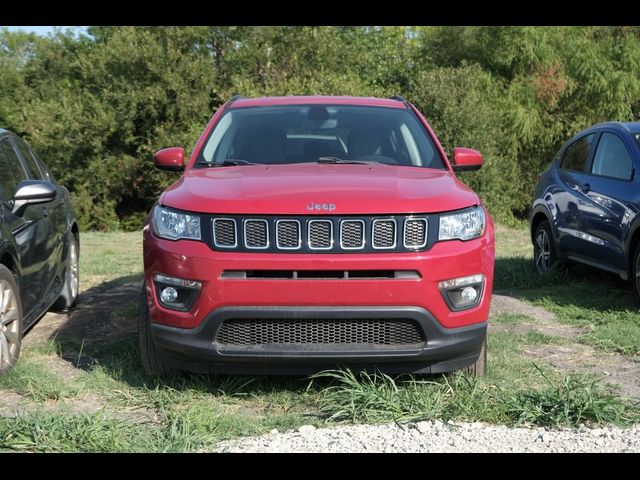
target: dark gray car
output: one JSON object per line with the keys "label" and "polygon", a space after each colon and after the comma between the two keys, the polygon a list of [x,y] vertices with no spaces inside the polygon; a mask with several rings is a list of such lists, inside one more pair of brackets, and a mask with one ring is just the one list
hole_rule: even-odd
{"label": "dark gray car", "polygon": [[66,188],[58,184],[46,167],[22,139],[7,130],[0,129],[0,374],[8,370],[18,360],[22,337],[50,308],[65,309],[73,307],[77,299],[78,285],[79,232],[69,193]]}

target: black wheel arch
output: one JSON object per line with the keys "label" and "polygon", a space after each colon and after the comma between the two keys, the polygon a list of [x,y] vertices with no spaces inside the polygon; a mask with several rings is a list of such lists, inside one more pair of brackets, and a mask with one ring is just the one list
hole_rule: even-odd
{"label": "black wheel arch", "polygon": [[11,247],[11,243],[6,240],[2,241],[4,242],[0,242],[0,263],[9,269],[14,275],[17,284],[20,285],[21,270],[20,263],[17,256]]}
{"label": "black wheel arch", "polygon": [[624,249],[624,253],[628,270],[627,271],[628,274],[632,274],[634,266],[633,265],[633,259],[636,248],[640,242],[640,215],[634,221],[630,227],[625,244]]}
{"label": "black wheel arch", "polygon": [[550,212],[546,206],[542,204],[537,204],[532,210],[530,216],[530,230],[531,240],[533,244],[535,241],[535,232],[538,225],[544,220],[548,221],[553,239],[554,244],[557,245],[556,232],[554,226],[553,218]]}

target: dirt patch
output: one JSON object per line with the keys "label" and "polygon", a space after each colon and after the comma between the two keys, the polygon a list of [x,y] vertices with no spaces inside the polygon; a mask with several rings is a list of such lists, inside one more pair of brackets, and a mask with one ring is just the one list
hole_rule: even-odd
{"label": "dirt patch", "polygon": [[66,380],[72,380],[78,377],[82,372],[82,371],[77,368],[77,366],[66,360],[58,356],[47,356],[45,361],[47,366],[50,371],[58,375]]}
{"label": "dirt patch", "polygon": [[531,332],[536,332],[551,336],[559,337],[576,342],[566,345],[541,345],[529,346],[523,350],[524,354],[533,358],[544,360],[560,370],[573,373],[587,373],[592,374],[617,387],[622,394],[640,400],[640,357],[631,358],[618,354],[602,352],[591,346],[577,343],[578,337],[589,330],[559,323],[554,314],[540,307],[535,306],[516,298],[498,294],[493,294],[490,317],[502,314],[519,314],[530,318],[532,320],[516,324],[493,324],[489,321],[489,331],[502,331],[518,335],[522,335]]}
{"label": "dirt patch", "polygon": [[517,334],[524,334],[535,331],[546,335],[559,337],[573,340],[577,339],[580,334],[584,333],[588,330],[582,328],[559,323],[554,314],[541,307],[535,306],[514,297],[498,294],[493,294],[491,304],[490,317],[502,314],[514,314],[527,316],[533,320],[530,322],[524,322],[512,325],[489,324],[490,331],[505,331]]}
{"label": "dirt patch", "polygon": [[[37,354],[50,372],[69,382],[76,380],[92,367],[95,359],[92,355],[97,349],[124,339],[132,339],[136,337],[137,323],[137,309],[141,280],[138,276],[132,276],[86,288],[81,294],[77,305],[70,313],[60,313],[48,312],[23,339],[23,353],[51,340],[56,340],[56,350],[49,354]],[[94,413],[103,411],[112,417],[141,423],[158,422],[157,414],[151,410],[111,405],[109,399],[95,392],[80,391],[77,395],[57,400],[47,400],[42,403],[35,402],[28,397],[12,391],[0,390],[0,416],[12,416],[25,414],[38,409],[46,411],[62,411],[72,413]]]}
{"label": "dirt patch", "polygon": [[120,338],[135,336],[137,327],[135,316],[140,285],[137,281],[121,283],[110,282],[83,292],[80,296],[78,305],[68,314],[48,313],[29,333],[25,338],[24,344],[28,345],[38,343],[52,339],[62,340],[72,340],[79,346],[85,345],[89,347],[97,342],[103,344],[110,343]]}
{"label": "dirt patch", "polygon": [[534,358],[542,359],[559,369],[577,373],[590,373],[619,388],[622,394],[640,400],[640,357],[630,358],[618,354],[599,352],[586,345],[573,344],[560,346],[556,345],[540,345],[530,346],[525,349],[524,353]]}
{"label": "dirt patch", "polygon": [[2,390],[0,397],[0,417],[9,417],[18,416],[26,413],[34,407],[33,402],[31,402],[21,395],[15,392]]}
{"label": "dirt patch", "polygon": [[492,296],[490,314],[492,316],[500,314],[518,314],[525,315],[544,324],[545,323],[556,323],[556,318],[554,314],[541,307],[535,306],[525,302],[517,298],[509,296],[494,293]]}

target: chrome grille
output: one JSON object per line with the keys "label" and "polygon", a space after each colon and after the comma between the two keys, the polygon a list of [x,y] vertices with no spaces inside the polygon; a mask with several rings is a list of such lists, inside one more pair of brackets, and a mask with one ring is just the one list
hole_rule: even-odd
{"label": "chrome grille", "polygon": [[421,328],[415,320],[407,319],[329,319],[297,320],[277,319],[232,319],[224,321],[218,331],[216,339],[219,344],[234,345],[302,344],[369,344],[395,346],[400,345],[413,345],[423,343],[424,337]]}
{"label": "chrome grille", "polygon": [[333,223],[329,220],[310,220],[308,223],[308,244],[310,249],[317,250],[327,250],[333,248]]}
{"label": "chrome grille", "polygon": [[281,249],[299,249],[301,246],[300,222],[296,220],[278,220],[276,223],[276,229],[277,233],[276,238],[277,247]]}
{"label": "chrome grille", "polygon": [[246,247],[252,249],[265,249],[269,247],[268,224],[266,220],[258,219],[246,219],[244,225],[244,239]]}
{"label": "chrome grille", "polygon": [[382,220],[378,219],[373,221],[372,246],[377,249],[391,249],[395,247],[396,241],[396,224],[395,220]]}
{"label": "chrome grille", "polygon": [[340,246],[344,249],[360,249],[364,248],[364,222],[361,220],[343,220],[340,225]]}
{"label": "chrome grille", "polygon": [[426,219],[406,219],[404,227],[404,246],[408,248],[421,248],[426,245],[427,237],[427,223]]}
{"label": "chrome grille", "polygon": [[222,218],[216,218],[213,222],[213,241],[215,246],[225,248],[233,248],[237,246],[236,223],[234,219]]}

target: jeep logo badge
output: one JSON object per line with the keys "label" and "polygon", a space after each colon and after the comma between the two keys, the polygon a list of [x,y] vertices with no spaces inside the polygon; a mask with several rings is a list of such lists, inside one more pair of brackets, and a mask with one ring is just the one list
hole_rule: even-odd
{"label": "jeep logo badge", "polygon": [[321,203],[323,204],[315,203],[309,203],[306,207],[307,210],[311,211],[320,210],[329,211],[333,211],[336,209],[336,205],[332,203],[331,204]]}

